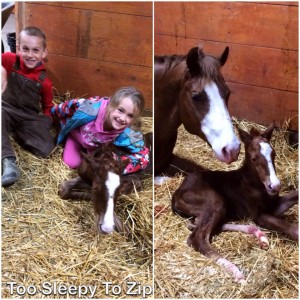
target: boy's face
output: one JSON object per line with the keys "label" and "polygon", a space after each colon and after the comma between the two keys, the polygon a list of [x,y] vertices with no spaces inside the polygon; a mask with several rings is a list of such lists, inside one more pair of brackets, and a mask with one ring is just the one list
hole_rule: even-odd
{"label": "boy's face", "polygon": [[22,58],[27,68],[32,69],[34,68],[41,62],[45,59],[47,55],[47,51],[44,47],[42,38],[35,36],[31,36],[23,32],[20,36],[20,44],[18,47],[18,53]]}

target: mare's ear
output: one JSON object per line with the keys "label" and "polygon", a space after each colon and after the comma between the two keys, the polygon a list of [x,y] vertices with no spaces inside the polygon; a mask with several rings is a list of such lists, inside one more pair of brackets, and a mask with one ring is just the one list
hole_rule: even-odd
{"label": "mare's ear", "polygon": [[229,47],[227,46],[224,51],[222,55],[221,55],[219,59],[221,66],[225,65],[226,62],[229,54]]}
{"label": "mare's ear", "polygon": [[198,74],[199,74],[200,69],[199,68],[199,64],[198,60],[203,58],[204,56],[203,52],[202,51],[202,47],[200,46],[190,49],[187,55],[186,62],[188,68],[191,75],[194,76]]}
{"label": "mare's ear", "polygon": [[252,140],[252,138],[249,133],[245,131],[238,127],[237,127],[240,138],[242,142],[246,145],[250,144]]}
{"label": "mare's ear", "polygon": [[276,125],[275,122],[272,122],[268,127],[261,135],[261,136],[265,138],[266,138],[269,142],[272,136],[273,131]]}

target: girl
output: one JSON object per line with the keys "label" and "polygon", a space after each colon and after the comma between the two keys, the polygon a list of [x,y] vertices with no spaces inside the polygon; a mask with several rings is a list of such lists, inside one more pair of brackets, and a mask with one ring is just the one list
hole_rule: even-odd
{"label": "girl", "polygon": [[133,87],[123,87],[116,91],[110,98],[106,97],[102,98],[96,97],[88,99],[74,99],[55,106],[51,109],[52,115],[60,117],[62,129],[58,137],[58,145],[66,136],[66,141],[63,156],[63,161],[71,168],[78,168],[81,162],[81,157],[80,153],[82,150],[89,153],[96,149],[100,143],[105,143],[114,140],[114,144],[121,147],[126,150],[128,154],[121,156],[121,160],[130,159],[130,163],[124,169],[123,174],[136,172],[147,167],[149,160],[149,149],[145,147],[142,133],[136,130],[136,126],[138,119],[144,108],[144,98],[141,92]]}

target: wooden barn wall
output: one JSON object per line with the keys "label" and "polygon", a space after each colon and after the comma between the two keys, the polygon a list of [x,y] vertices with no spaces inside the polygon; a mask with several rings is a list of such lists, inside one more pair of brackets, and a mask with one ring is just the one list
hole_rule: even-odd
{"label": "wooden barn wall", "polygon": [[109,96],[117,89],[123,86],[134,86],[142,91],[145,97],[147,110],[152,110],[152,59],[153,55],[152,22],[152,2],[65,2],[16,2],[17,20],[17,32],[25,26],[33,25],[41,28],[47,36],[47,45],[49,52],[47,66],[49,76],[53,81],[53,85],[60,95],[70,91],[75,96]]}
{"label": "wooden barn wall", "polygon": [[200,43],[204,45],[204,52],[219,56],[227,45],[230,49],[229,58],[222,72],[232,92],[229,103],[230,114],[239,118],[244,118],[258,123],[267,125],[274,120],[282,122],[287,119],[292,118],[289,129],[298,130],[298,2],[201,2],[154,2],[154,54],[158,55],[169,54],[185,54],[191,48]]}

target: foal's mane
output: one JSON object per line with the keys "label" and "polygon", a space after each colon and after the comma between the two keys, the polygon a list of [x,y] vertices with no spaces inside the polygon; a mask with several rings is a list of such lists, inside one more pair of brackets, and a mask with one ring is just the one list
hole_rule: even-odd
{"label": "foal's mane", "polygon": [[[200,49],[199,54],[197,61],[198,66],[197,74],[193,74],[193,76],[197,76],[205,78],[209,80],[216,80],[220,75],[220,71],[221,65],[219,60],[215,57],[210,55],[205,55]],[[166,72],[174,68],[183,62],[187,61],[188,55],[165,55],[161,56],[155,56],[155,63],[158,64],[160,69]]]}

